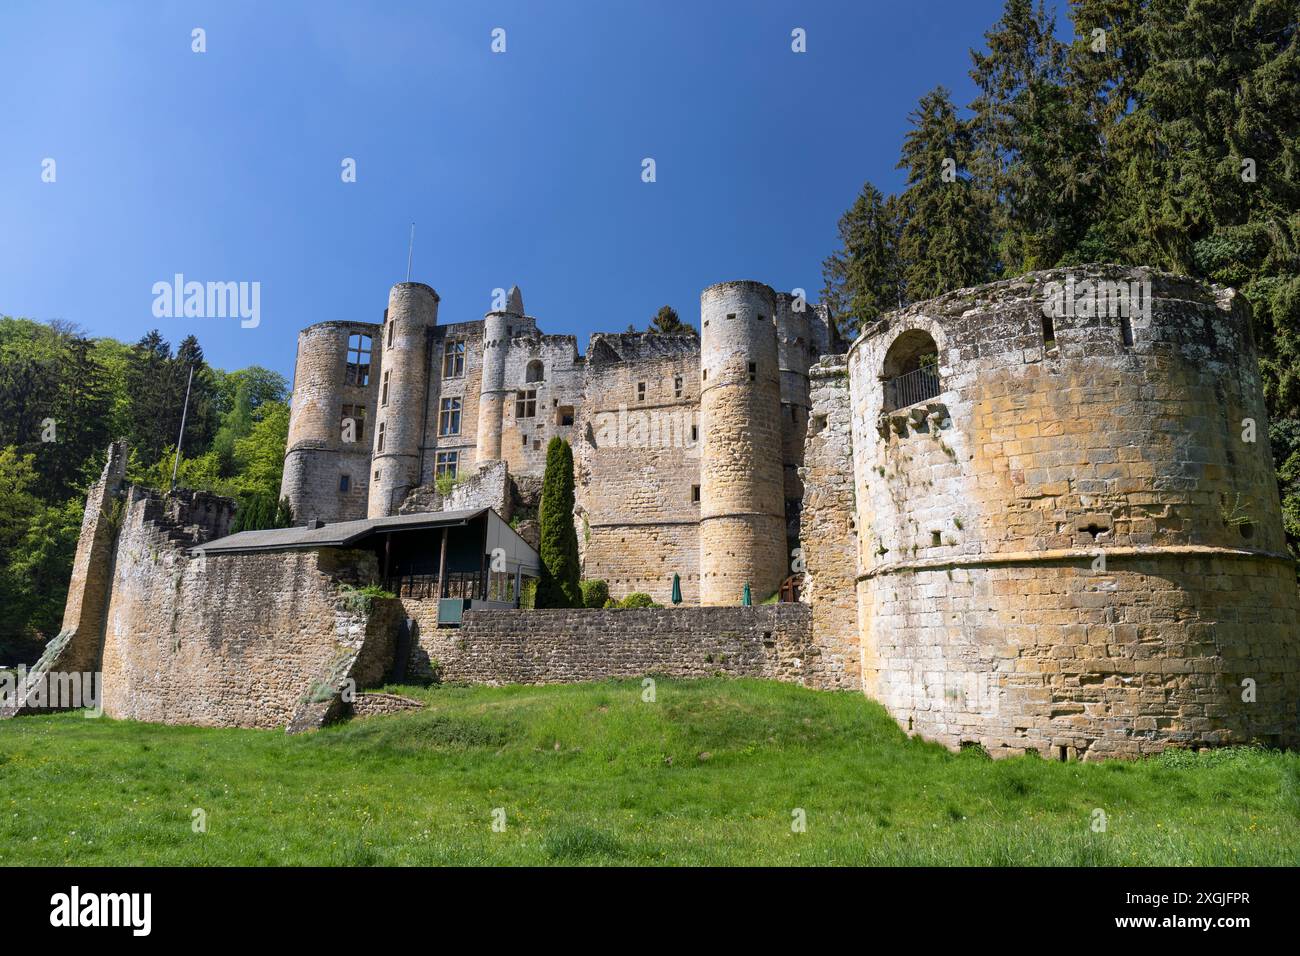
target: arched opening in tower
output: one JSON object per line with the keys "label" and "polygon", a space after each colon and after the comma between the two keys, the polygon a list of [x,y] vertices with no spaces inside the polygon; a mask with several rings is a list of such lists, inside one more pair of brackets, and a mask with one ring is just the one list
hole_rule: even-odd
{"label": "arched opening in tower", "polygon": [[924,330],[912,329],[900,334],[891,345],[885,356],[881,374],[884,390],[884,412],[900,409],[937,397],[941,391],[937,347],[932,337]]}

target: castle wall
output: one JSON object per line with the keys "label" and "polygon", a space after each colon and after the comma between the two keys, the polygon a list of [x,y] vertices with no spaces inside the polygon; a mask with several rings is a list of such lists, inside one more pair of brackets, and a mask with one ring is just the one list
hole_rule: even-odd
{"label": "castle wall", "polygon": [[[379,324],[355,322],[323,322],[301,331],[298,339],[289,428],[280,496],[290,500],[298,524],[316,518],[327,522],[365,518],[369,484],[372,433],[375,426],[376,403],[382,367]],[[345,375],[349,340],[354,334],[371,338],[371,365],[368,385],[348,385]],[[351,443],[344,440],[343,415],[344,405],[364,408],[364,422]],[[341,477],[348,476],[349,491],[340,491]]]}
{"label": "castle wall", "polygon": [[773,291],[760,283],[738,280],[709,287],[701,295],[701,353],[700,432],[704,440],[701,459],[700,600],[703,605],[739,604],[745,584],[750,584],[753,601],[760,602],[777,591],[788,572],[779,370]]}
{"label": "castle wall", "polygon": [[803,487],[797,471],[804,461],[804,448],[811,402],[810,396],[809,369],[817,352],[810,328],[810,310],[796,311],[794,298],[789,293],[777,293],[775,297],[781,408],[782,459],[784,495],[788,513],[803,495]]}
{"label": "castle wall", "polygon": [[683,604],[695,604],[698,599],[699,539],[699,504],[692,491],[700,486],[698,429],[699,355],[696,340],[682,337],[642,343],[639,336],[611,336],[620,352],[606,355],[602,348],[590,349],[574,444],[579,541],[585,579],[606,579],[614,598],[637,592],[648,593],[657,603],[670,603],[674,572],[680,576]]}
{"label": "castle wall", "polygon": [[443,681],[476,684],[543,684],[654,676],[693,678],[719,675],[776,679],[812,687],[835,686],[826,684],[817,649],[811,644],[808,607],[797,604],[758,607],[601,610],[470,610],[459,629],[435,629],[432,602],[403,601],[404,611],[418,622],[409,674],[430,677],[435,661]]}
{"label": "castle wall", "polygon": [[854,505],[851,427],[852,411],[848,372],[843,356],[833,356],[812,367],[810,397],[811,405],[806,450],[801,474],[804,479],[800,547],[807,571],[799,598],[811,607],[812,640],[821,650],[826,671],[836,677],[836,686],[861,690],[861,646],[857,628],[856,563],[857,538]]}
{"label": "castle wall", "polygon": [[[425,485],[435,480],[438,452],[457,452],[457,474],[466,475],[474,472],[478,458],[476,448],[482,368],[483,321],[473,321],[437,326],[433,332],[427,402],[429,411],[418,468],[420,485]],[[461,419],[458,433],[441,434],[440,412],[442,400],[455,398],[461,402]],[[464,343],[464,362],[459,374],[447,374],[445,355],[448,343]]]}
{"label": "castle wall", "polygon": [[331,550],[192,556],[187,549],[200,538],[168,519],[166,501],[132,488],[118,541],[103,649],[104,712],[115,718],[209,726],[283,727],[309,702],[317,686],[351,678],[361,686],[379,681],[390,664],[397,623],[395,600],[358,604],[338,592],[341,582],[361,583],[377,571],[373,554]]}
{"label": "castle wall", "polygon": [[[575,337],[566,335],[542,335],[533,328],[512,338],[505,358],[504,379],[506,390],[501,423],[501,458],[506,461],[512,474],[527,475],[543,475],[545,468],[547,447],[551,438],[560,437],[572,444],[574,432],[573,418],[582,401],[584,364],[578,358]],[[536,391],[533,417],[520,417],[517,413],[519,392]],[[543,377],[539,381],[528,382],[528,367],[533,362],[541,362]],[[567,410],[572,422],[565,426],[561,417],[561,409]]]}
{"label": "castle wall", "polygon": [[[1065,282],[1067,272],[1040,273],[935,299],[888,316],[861,336],[849,354],[859,550],[858,590],[865,687],[908,729],[954,746],[971,739],[998,753],[1034,749],[1052,756],[1134,755],[1172,743],[1199,744],[1294,739],[1300,661],[1294,636],[1297,597],[1291,560],[1286,556],[1253,342],[1244,305],[1227,293],[1217,300],[1196,283],[1141,270],[1074,270],[1076,279],[1151,280],[1150,314],[1131,316],[1128,344],[1118,315],[1059,315],[1046,342],[1042,308],[1051,282]],[[881,376],[890,371],[891,346],[927,332],[937,347],[942,394],[926,402],[886,414]],[[1258,701],[1243,704],[1241,681],[1258,681]],[[1242,442],[1243,418],[1256,422],[1255,442]]]}

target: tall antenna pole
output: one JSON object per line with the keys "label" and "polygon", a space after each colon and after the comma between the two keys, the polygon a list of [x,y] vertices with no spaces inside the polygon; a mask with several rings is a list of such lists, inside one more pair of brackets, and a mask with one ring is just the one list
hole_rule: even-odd
{"label": "tall antenna pole", "polygon": [[415,223],[411,222],[410,237],[408,247],[408,264],[406,277],[406,281],[410,282],[411,276],[411,272],[413,252],[413,246],[415,231]]}
{"label": "tall antenna pole", "polygon": [[177,476],[185,426],[194,370],[195,366],[191,365],[187,382],[187,386],[176,450],[170,487],[176,488]]}

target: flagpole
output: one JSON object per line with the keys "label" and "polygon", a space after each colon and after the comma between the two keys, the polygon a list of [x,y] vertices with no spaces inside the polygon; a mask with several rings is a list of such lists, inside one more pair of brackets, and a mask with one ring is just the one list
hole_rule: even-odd
{"label": "flagpole", "polygon": [[178,469],[185,426],[194,370],[195,366],[191,365],[187,382],[187,386],[183,408],[174,462],[171,484],[173,490],[176,486]]}

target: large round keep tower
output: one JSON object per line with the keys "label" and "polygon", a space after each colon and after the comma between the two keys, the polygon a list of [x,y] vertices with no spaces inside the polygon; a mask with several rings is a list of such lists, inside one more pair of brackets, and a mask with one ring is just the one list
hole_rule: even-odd
{"label": "large round keep tower", "polygon": [[889,314],[862,333],[849,352],[858,548],[857,590],[865,688],[907,729],[955,746],[976,741],[996,755],[1034,750],[1055,759],[1133,756],[1175,745],[1296,742],[1300,671],[1295,568],[1287,554],[1248,310],[1238,295],[1167,274],[1112,266],[1084,266],[959,291]]}
{"label": "large round keep tower", "polygon": [[785,577],[787,562],[782,457],[781,393],[775,320],[776,298],[772,288],[754,281],[733,281],[710,286],[701,294],[701,382],[700,405],[701,439],[700,594],[701,605],[735,605],[741,603],[744,586],[749,583],[756,604],[776,591]]}
{"label": "large round keep tower", "polygon": [[305,328],[298,337],[291,409],[280,495],[288,500],[299,524],[315,519],[327,522],[365,518],[372,429],[376,404],[374,383],[379,375],[378,324],[328,320]]}
{"label": "large round keep tower", "polygon": [[385,321],[381,331],[382,374],[379,384],[367,516],[373,518],[395,514],[408,492],[420,483],[420,452],[428,417],[428,378],[430,366],[430,333],[437,322],[439,296],[430,286],[417,282],[401,282],[391,288]]}
{"label": "large round keep tower", "polygon": [[484,320],[482,350],[482,370],[477,425],[477,461],[484,462],[502,459],[503,416],[508,393],[505,384],[506,368],[511,337],[515,324],[523,318],[522,296],[516,286],[509,291],[505,310],[486,313]]}

